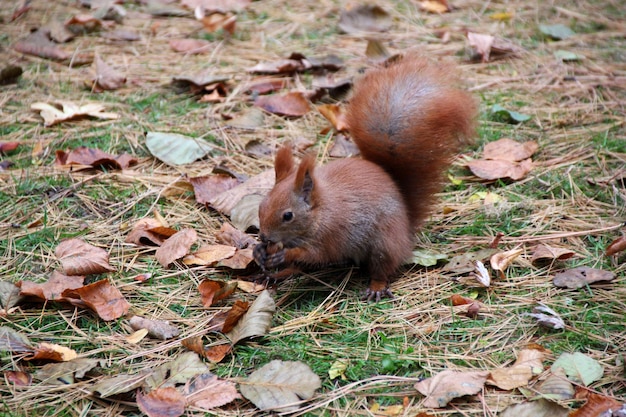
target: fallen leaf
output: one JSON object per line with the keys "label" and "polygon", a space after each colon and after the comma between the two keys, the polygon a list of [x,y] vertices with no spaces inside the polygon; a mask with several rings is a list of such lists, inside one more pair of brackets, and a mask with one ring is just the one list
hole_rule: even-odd
{"label": "fallen leaf", "polygon": [[133,228],[125,240],[126,243],[131,243],[136,245],[153,246],[160,246],[170,237],[177,233],[177,230],[165,226],[160,220],[153,218],[145,218],[138,221],[134,224]]}
{"label": "fallen leaf", "polygon": [[522,161],[531,157],[539,148],[538,144],[534,141],[518,142],[514,140],[506,138],[503,138],[486,144],[483,150],[483,159],[499,160],[503,160],[515,162]]}
{"label": "fallen leaf", "polygon": [[109,256],[107,251],[87,243],[81,239],[77,238],[73,238],[62,241],[55,250],[55,255],[61,263],[64,273],[68,275],[84,275],[99,274],[116,270],[109,265]]}
{"label": "fallen leaf", "polygon": [[491,109],[491,113],[497,121],[499,121],[507,123],[516,124],[530,120],[531,116],[507,109],[498,104],[494,104]]}
{"label": "fallen leaf", "polygon": [[[232,347],[231,343],[209,346],[205,348],[202,339],[199,335],[198,337],[192,337],[186,338],[181,341],[181,344],[188,349],[207,359],[213,363],[220,363],[226,356],[226,355],[232,351]],[[214,326],[209,325],[210,329]]]}
{"label": "fallen leaf", "polygon": [[548,25],[540,24],[539,29],[541,33],[553,39],[558,40],[563,40],[575,35],[575,33],[568,27],[564,25],[560,24]]}
{"label": "fallen leaf", "polygon": [[232,207],[230,214],[232,224],[240,230],[246,231],[250,228],[253,228],[257,230],[260,228],[259,211],[259,207],[264,198],[264,196],[257,194],[250,194],[244,196],[238,201],[236,205]]}
{"label": "fallen leaf", "polygon": [[553,54],[557,59],[561,61],[566,62],[580,61],[585,59],[585,56],[577,53],[565,50],[556,50]]}
{"label": "fallen leaf", "polygon": [[7,311],[22,301],[24,297],[20,295],[20,287],[10,282],[4,281],[0,281],[0,310]]}
{"label": "fallen leaf", "polygon": [[243,291],[247,293],[257,293],[262,292],[266,288],[264,284],[257,283],[252,281],[248,281],[238,280],[237,283],[238,288]]}
{"label": "fallen leaf", "polygon": [[200,358],[196,352],[186,352],[179,355],[175,360],[166,363],[153,369],[149,376],[145,379],[145,386],[152,390],[161,387],[174,387],[180,384],[184,384],[193,377],[205,373],[209,371],[208,367]]}
{"label": "fallen leaf", "polygon": [[341,31],[347,33],[372,32],[383,32],[389,30],[392,25],[392,18],[384,9],[377,5],[364,4],[351,7],[341,10],[338,26]]}
{"label": "fallen leaf", "polygon": [[555,329],[562,329],[566,326],[562,318],[555,311],[544,305],[540,305],[533,308],[533,312],[525,314],[529,316],[537,319],[539,325],[550,328]]}
{"label": "fallen leaf", "polygon": [[472,32],[468,32],[467,35],[469,45],[473,48],[476,54],[481,57],[481,62],[489,62],[492,47],[495,40],[495,37],[491,35],[481,34]]}
{"label": "fallen leaf", "polygon": [[341,377],[342,380],[347,380],[345,373],[348,367],[348,362],[344,360],[335,360],[331,365],[328,371],[328,374],[331,380]]}
{"label": "fallen leaf", "polygon": [[568,417],[569,409],[558,404],[544,399],[540,399],[536,401],[530,401],[509,406],[500,413],[498,417]]}
{"label": "fallen leaf", "polygon": [[281,59],[281,60],[266,62],[262,62],[248,69],[248,72],[260,74],[287,74],[295,72],[304,70],[304,66],[301,60],[291,59]]}
{"label": "fallen leaf", "polygon": [[125,337],[125,340],[129,343],[133,344],[137,344],[142,340],[148,335],[148,330],[144,328],[142,328]]}
{"label": "fallen leaf", "polygon": [[264,194],[269,191],[273,187],[275,179],[275,174],[273,169],[271,170],[267,170],[255,176],[225,192],[221,193],[210,201],[210,205],[216,210],[228,216],[231,216],[233,208],[246,196],[252,194]]}
{"label": "fallen leaf", "polygon": [[58,362],[63,362],[72,360],[77,358],[77,353],[72,349],[56,344],[41,342],[33,351],[29,356],[25,357],[25,360],[48,360]]}
{"label": "fallen leaf", "polygon": [[317,105],[317,110],[330,122],[334,129],[340,132],[343,131],[347,131],[349,128],[347,122],[345,113],[342,107],[337,104],[323,104],[318,106]]}
{"label": "fallen leaf", "polygon": [[214,244],[216,245],[205,245],[201,247],[196,251],[183,257],[183,263],[186,265],[194,265],[213,266],[223,259],[231,257],[235,254],[237,249],[235,247],[228,245]]}
{"label": "fallen leaf", "polygon": [[116,41],[137,41],[141,39],[141,36],[136,32],[132,30],[123,28],[119,28],[111,31],[104,32],[100,35],[102,38],[111,40]]}
{"label": "fallen leaf", "polygon": [[224,222],[221,227],[219,231],[215,236],[218,241],[223,244],[234,246],[239,249],[251,248],[256,244],[256,240],[249,235],[235,228],[228,222]]}
{"label": "fallen leaf", "polygon": [[126,82],[126,77],[121,74],[104,62],[100,56],[96,54],[94,61],[96,77],[92,80],[93,84],[93,89],[98,92],[106,90],[116,90],[123,86]]}
{"label": "fallen leaf", "polygon": [[249,309],[249,303],[239,300],[238,299],[227,313],[222,327],[221,332],[226,333],[230,332],[237,324],[240,320],[247,312]]}
{"label": "fallen leaf", "polygon": [[207,204],[218,195],[236,186],[240,183],[238,179],[225,175],[208,175],[206,176],[202,176],[190,178],[188,179],[193,187],[196,201],[201,204]]}
{"label": "fallen leaf", "polygon": [[90,167],[107,170],[115,169],[120,170],[126,169],[132,165],[137,164],[137,159],[126,153],[116,156],[114,156],[98,149],[90,148],[84,146],[80,146],[70,151],[56,150],[55,166],[71,166],[72,170],[77,170],[74,165]]}
{"label": "fallen leaf", "polygon": [[104,112],[105,106],[97,103],[92,103],[81,106],[69,101],[58,100],[54,102],[55,106],[47,103],[38,102],[31,105],[31,109],[39,111],[41,116],[44,120],[44,126],[51,126],[59,123],[87,118],[95,118],[108,120],[117,119],[121,116],[115,113]]}
{"label": "fallen leaf", "polygon": [[588,386],[601,378],[604,372],[603,366],[597,361],[579,352],[572,353],[562,353],[559,357],[552,365],[551,369],[554,374],[558,368],[562,368],[569,379],[576,383],[581,383],[586,386]]}
{"label": "fallen leaf", "polygon": [[252,337],[263,336],[268,332],[271,326],[272,317],[276,309],[275,303],[268,291],[264,290],[252,304],[244,316],[239,321],[231,331],[225,334],[234,345],[242,340]]}
{"label": "fallen leaf", "polygon": [[623,251],[626,250],[626,236],[622,236],[616,239],[608,245],[605,252],[607,256],[611,256]]}
{"label": "fallen leaf", "polygon": [[263,109],[268,112],[282,116],[293,117],[299,117],[309,112],[310,108],[309,102],[302,92],[290,92],[279,95],[259,96],[254,100],[254,105]]}
{"label": "fallen leaf", "polygon": [[479,287],[486,288],[490,287],[491,279],[489,272],[481,261],[477,260],[474,263],[474,270],[472,274],[468,277],[462,277],[457,280],[464,285],[475,287]]}
{"label": "fallen leaf", "polygon": [[150,374],[150,371],[145,370],[143,371],[132,375],[126,374],[119,374],[111,377],[105,378],[92,385],[88,389],[92,392],[96,392],[100,394],[100,398],[104,398],[134,390],[141,387]]}
{"label": "fallen leaf", "polygon": [[504,390],[510,390],[521,387],[526,386],[533,377],[539,374],[543,371],[543,360],[546,354],[545,349],[524,349],[519,352],[516,362],[512,366],[505,368],[498,368],[491,371],[489,378],[487,382]]}
{"label": "fallen leaf", "polygon": [[143,394],[140,389],[137,391],[136,398],[139,409],[144,413],[150,417],[177,417],[182,415],[185,410],[185,399],[182,393],[172,387],[165,387],[163,388],[158,388],[151,391],[147,394]]}
{"label": "fallen leaf", "polygon": [[233,382],[222,380],[212,373],[208,372],[199,375],[185,385],[183,392],[185,396],[186,404],[206,410],[209,410],[229,403],[236,399],[241,398]]}
{"label": "fallen leaf", "polygon": [[623,407],[622,403],[612,398],[592,392],[590,392],[587,397],[586,403],[580,408],[570,413],[568,417],[603,417],[618,416],[618,414],[612,414],[616,411]]}
{"label": "fallen leaf", "polygon": [[553,401],[564,400],[569,400],[574,398],[575,392],[573,385],[566,377],[562,368],[557,368],[555,373],[553,373],[538,386],[537,391],[541,393],[542,397]]}
{"label": "fallen leaf", "polygon": [[13,49],[24,54],[37,56],[38,57],[58,61],[63,61],[70,58],[71,54],[65,51],[56,44],[50,40],[50,30],[40,29],[19,40],[13,45]]}
{"label": "fallen leaf", "polygon": [[244,110],[237,114],[226,122],[227,126],[240,129],[254,130],[261,127],[265,125],[265,115],[263,111],[257,108],[252,107]]}
{"label": "fallen leaf", "polygon": [[[242,88],[246,93],[251,94],[266,94],[284,89],[288,84],[289,80],[285,78],[265,77],[261,77],[253,80],[246,84]],[[261,114],[263,112],[258,112]]]}
{"label": "fallen leaf", "polygon": [[240,382],[240,390],[242,395],[253,403],[261,410],[277,410],[281,412],[296,412],[300,407],[299,403],[312,397],[315,391],[322,386],[320,379],[305,363],[277,360],[273,360],[254,372],[245,380]]}
{"label": "fallen leaf", "polygon": [[612,272],[583,266],[567,270],[556,274],[553,280],[553,284],[558,287],[562,288],[577,289],[596,282],[605,281],[611,281],[615,278],[615,274]]}
{"label": "fallen leaf", "polygon": [[23,387],[31,385],[32,381],[32,375],[26,372],[20,371],[4,371],[4,375],[7,381],[15,386]]}
{"label": "fallen leaf", "polygon": [[212,43],[206,40],[202,39],[176,39],[174,40],[170,40],[169,43],[170,47],[176,52],[182,52],[192,54],[199,54],[208,53],[212,47]]}
{"label": "fallen leaf", "polygon": [[548,262],[552,262],[556,260],[565,260],[570,258],[574,256],[575,252],[568,249],[555,247],[550,246],[546,244],[538,244],[534,249],[533,254],[531,258],[531,263],[536,264],[540,264]]}
{"label": "fallen leaf", "polygon": [[98,366],[103,366],[103,361],[99,359],[81,358],[77,358],[70,361],[58,363],[53,363],[47,364],[37,370],[33,376],[34,379],[39,381],[43,384],[50,385],[65,385],[74,384],[76,381],[84,378],[87,372]]}
{"label": "fallen leaf", "polygon": [[187,164],[206,156],[213,148],[209,143],[202,139],[197,139],[182,135],[173,133],[147,132],[146,137],[146,145],[152,155],[169,165],[175,166]]}
{"label": "fallen leaf", "polygon": [[434,266],[442,260],[447,260],[448,256],[442,253],[436,253],[429,250],[425,250],[415,249],[412,253],[411,263],[423,266]]}
{"label": "fallen leaf", "polygon": [[0,142],[0,153],[5,155],[10,152],[14,150],[19,146],[19,142]]}
{"label": "fallen leaf", "polygon": [[424,0],[422,1],[418,1],[420,8],[428,12],[438,14],[446,13],[450,11],[450,9],[446,1],[428,0]]}
{"label": "fallen leaf", "polygon": [[64,299],[61,295],[64,290],[82,288],[85,277],[83,276],[68,276],[54,270],[47,282],[41,283],[41,284],[28,281],[21,281],[19,284],[21,296],[33,296],[45,301],[61,301]]}
{"label": "fallen leaf", "polygon": [[99,30],[103,26],[103,22],[99,19],[90,14],[77,14],[66,21],[65,25],[71,32],[76,33],[90,33]]}
{"label": "fallen leaf", "polygon": [[498,271],[500,278],[505,278],[504,272],[517,257],[522,253],[523,253],[523,249],[514,249],[508,251],[496,253],[490,259],[490,264],[493,270]]}
{"label": "fallen leaf", "polygon": [[469,167],[473,174],[482,179],[489,180],[494,180],[508,178],[515,180],[519,180],[525,177],[533,168],[533,163],[531,159],[529,159],[519,162],[515,162],[499,160],[473,160],[468,162],[467,165]]}
{"label": "fallen leaf", "polygon": [[175,261],[184,257],[189,251],[191,247],[197,240],[197,232],[192,229],[183,229],[166,240],[156,251],[155,256],[157,260],[162,266],[166,268]]}
{"label": "fallen leaf", "polygon": [[165,340],[173,338],[179,335],[180,331],[177,327],[172,325],[169,321],[163,320],[151,320],[138,316],[134,316],[129,319],[129,323],[133,330],[147,329],[149,335],[160,340]]}
{"label": "fallen leaf", "polygon": [[224,259],[218,262],[217,266],[229,268],[235,270],[244,270],[254,261],[253,248],[247,248],[245,249],[237,249],[236,252],[232,257]]}
{"label": "fallen leaf", "polygon": [[235,14],[226,12],[226,13],[215,11],[206,14],[202,7],[197,7],[194,11],[196,19],[201,22],[205,31],[209,33],[215,32],[221,29],[233,36],[235,30],[237,17]]}
{"label": "fallen leaf", "polygon": [[441,269],[445,272],[453,272],[459,274],[471,272],[475,269],[475,262],[478,260],[482,262],[488,260],[493,254],[498,252],[498,250],[494,248],[486,248],[475,252],[466,252],[455,256]]}
{"label": "fallen leaf", "polygon": [[130,305],[118,289],[111,284],[107,279],[103,279],[77,289],[71,289],[63,291],[62,295],[67,301],[76,306],[81,307],[87,307],[94,311],[103,320],[108,321],[116,319],[124,315],[128,312]]}
{"label": "fallen leaf", "polygon": [[228,282],[205,279],[199,284],[198,289],[201,295],[203,307],[207,308],[219,301],[226,298],[232,294],[237,287],[237,283],[232,281]]}
{"label": "fallen leaf", "polygon": [[25,353],[34,351],[34,347],[30,341],[27,336],[12,329],[6,326],[0,326],[0,352],[4,351],[14,353]]}
{"label": "fallen leaf", "polygon": [[426,397],[423,403],[424,407],[435,408],[445,407],[451,399],[467,395],[474,395],[483,389],[486,380],[489,375],[489,371],[474,371],[462,372],[449,370],[445,370],[432,377],[422,380],[415,384],[415,388]]}

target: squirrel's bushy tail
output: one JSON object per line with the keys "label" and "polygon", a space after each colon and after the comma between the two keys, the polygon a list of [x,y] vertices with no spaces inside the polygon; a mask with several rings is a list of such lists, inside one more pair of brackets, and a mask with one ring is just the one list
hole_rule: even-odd
{"label": "squirrel's bushy tail", "polygon": [[440,63],[434,63],[420,56],[410,56],[386,68],[369,70],[356,85],[348,108],[347,117],[351,135],[358,146],[364,159],[369,160],[384,168],[399,186],[407,204],[412,225],[416,228],[426,218],[433,203],[434,195],[442,189],[445,172],[456,154],[474,139],[477,108],[477,103],[469,93],[459,88],[453,67]]}

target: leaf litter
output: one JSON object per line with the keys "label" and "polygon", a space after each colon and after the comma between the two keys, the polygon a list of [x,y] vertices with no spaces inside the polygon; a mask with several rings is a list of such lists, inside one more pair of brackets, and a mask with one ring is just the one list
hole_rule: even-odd
{"label": "leaf litter", "polygon": [[[211,30],[200,21],[191,19],[195,5],[187,8],[139,5],[129,14],[108,21],[93,10],[91,16],[80,17],[77,8],[63,16],[73,16],[71,26],[79,30],[62,47],[60,62],[71,65],[83,46],[102,53],[111,68],[123,68],[128,82],[121,91],[110,90],[107,104],[120,101],[114,108],[121,120],[101,122],[88,116],[80,123],[54,122],[37,157],[47,162],[67,140],[102,141],[96,146],[119,156],[121,149],[143,157],[134,167],[137,171],[131,190],[121,198],[104,187],[125,187],[108,170],[119,169],[111,161],[95,167],[103,170],[97,180],[83,182],[84,173],[78,173],[79,163],[56,171],[60,179],[73,181],[70,194],[56,202],[40,204],[46,207],[46,218],[38,223],[30,220],[32,214],[40,218],[25,195],[11,196],[11,202],[5,203],[7,223],[23,217],[29,221],[16,220],[22,224],[34,224],[26,230],[2,225],[11,245],[4,258],[9,279],[32,280],[38,284],[49,278],[54,269],[52,252],[38,246],[25,249],[20,240],[26,232],[39,232],[44,226],[56,236],[73,236],[77,229],[85,239],[108,252],[117,271],[103,272],[132,304],[132,311],[146,313],[146,317],[174,320],[181,329],[181,337],[204,332],[203,325],[218,311],[234,309],[236,297],[253,300],[242,288],[258,292],[258,284],[237,280],[237,291],[218,305],[205,309],[196,286],[205,278],[204,271],[222,280],[225,276],[213,266],[203,269],[176,263],[168,271],[154,263],[154,248],[118,243],[130,226],[155,207],[145,209],[138,203],[159,195],[158,204],[174,227],[165,224],[147,228],[158,247],[172,234],[159,232],[193,227],[198,233],[198,242],[215,244],[217,230],[240,199],[263,188],[254,185],[233,200],[211,197],[208,206],[226,211],[200,211],[188,188],[187,195],[168,195],[162,191],[162,177],[206,175],[208,165],[226,164],[233,171],[251,176],[271,167],[271,157],[257,152],[253,158],[241,151],[253,139],[273,150],[283,139],[311,141],[317,132],[330,132],[329,144],[336,141],[328,122],[312,111],[297,120],[266,114],[262,123],[248,120],[245,128],[222,130],[224,115],[239,115],[259,93],[245,91],[239,83],[249,85],[256,75],[244,72],[257,62],[268,62],[286,55],[284,50],[316,48],[314,41],[301,48],[290,46],[291,38],[281,38],[277,52],[258,40],[257,31],[288,30],[298,39],[316,24],[327,32],[338,20],[338,13],[321,9],[315,22],[310,20],[311,9],[293,2],[288,9],[272,2],[253,2],[236,10],[219,10],[220,13],[236,13],[238,39],[219,29],[209,36],[198,35],[212,43],[211,55],[192,56],[169,51],[168,40]],[[489,288],[465,288],[447,277],[458,272],[442,271],[435,264],[426,269],[415,267],[396,283],[402,301],[377,314],[378,321],[355,309],[346,312],[334,294],[310,311],[305,304],[292,310],[295,301],[308,294],[325,294],[331,283],[312,274],[313,282],[294,286],[293,282],[278,285],[279,316],[272,318],[278,327],[268,332],[265,323],[255,333],[268,335],[268,340],[253,345],[262,354],[272,349],[276,340],[294,335],[307,335],[316,343],[307,344],[304,355],[310,360],[311,357],[345,356],[351,359],[346,372],[347,381],[339,381],[333,390],[326,388],[298,410],[312,410],[313,415],[332,402],[339,416],[372,411],[401,416],[402,410],[429,415],[435,412],[418,408],[412,395],[390,400],[399,402],[384,408],[377,399],[380,392],[405,391],[413,382],[385,373],[365,380],[350,367],[363,352],[375,364],[382,335],[392,339],[400,331],[420,352],[429,352],[419,357],[404,353],[408,363],[435,369],[450,365],[450,348],[456,351],[454,360],[467,360],[475,369],[514,368],[514,365],[494,366],[494,354],[513,344],[515,352],[535,336],[556,344],[581,329],[582,318],[577,312],[584,291],[585,305],[601,305],[609,314],[618,314],[610,302],[624,295],[619,285],[620,254],[611,255],[617,280],[601,286],[593,286],[593,299],[583,290],[565,291],[552,286],[549,279],[561,270],[567,256],[542,257],[532,268],[525,253],[515,260],[514,268],[506,268],[507,280],[492,279]],[[519,110],[519,115],[507,110],[503,117],[519,117],[532,108],[532,120],[512,126],[514,132],[506,133],[523,143],[534,140],[541,144],[541,152],[531,158],[538,163],[519,181],[520,186],[536,180],[535,186],[542,198],[518,194],[514,184],[494,182],[489,187],[504,199],[500,208],[503,211],[489,216],[508,216],[507,205],[515,204],[515,210],[527,210],[522,217],[529,216],[524,228],[503,237],[503,245],[515,242],[530,251],[529,241],[533,246],[550,234],[560,235],[554,245],[576,253],[575,261],[594,257],[584,239],[597,239],[596,246],[611,242],[606,231],[621,217],[619,179],[607,183],[589,182],[591,195],[585,189],[570,194],[558,188],[557,181],[579,170],[590,171],[590,178],[608,178],[619,174],[614,163],[619,160],[619,152],[608,153],[599,144],[590,158],[590,133],[603,135],[609,142],[613,135],[621,141],[620,125],[613,125],[615,114],[609,112],[620,101],[619,74],[614,80],[598,69],[610,66],[590,66],[587,62],[555,60],[553,55],[555,48],[539,42],[532,51],[532,65],[526,55],[511,54],[488,68],[464,62],[462,73],[472,88],[484,95],[487,102]],[[117,383],[150,394],[141,383],[147,377],[142,370],[153,370],[179,356],[177,338],[166,341],[144,338],[131,345],[123,339],[130,332],[127,316],[108,323],[82,309],[76,310],[67,304],[47,303],[43,310],[37,301],[15,297],[15,287],[8,287],[6,309],[0,315],[9,325],[21,326],[37,345],[40,342],[69,346],[83,356],[108,358],[107,364],[97,364],[84,374],[68,368],[58,382],[91,386],[111,374],[128,378]],[[409,35],[438,59],[440,55],[456,55],[461,60],[466,28],[479,33],[486,29],[475,23],[465,27],[459,22],[467,11],[465,5],[452,4],[448,13],[425,15],[420,26],[410,25],[406,15],[398,12],[392,4],[380,3],[391,18],[392,25],[378,42],[388,49],[384,59],[404,51]],[[433,230],[427,243],[450,257],[460,253],[474,252],[487,244],[504,221],[487,222],[484,230],[466,229],[461,235],[447,233],[455,225],[472,225],[479,213],[466,205],[451,205],[456,210],[443,215],[437,208],[425,230]],[[38,87],[31,89],[32,102],[50,103],[57,97],[84,104],[86,71],[49,62],[50,70],[35,72],[32,65],[23,65],[24,72],[16,84],[3,91],[12,98],[33,81]],[[140,132],[149,131],[176,131],[191,137],[218,137],[213,153],[202,156],[202,162],[189,162],[172,168],[157,163],[144,148]],[[211,70],[229,80],[212,104],[182,112],[170,111],[162,104],[169,100],[168,106],[182,103],[186,96],[171,97],[156,87],[182,73],[197,73],[212,64]],[[506,403],[523,401],[512,415],[565,415],[569,410],[561,405],[543,401],[525,401],[517,390],[503,392],[486,387],[479,396],[455,399],[449,406],[467,413],[501,414]],[[65,401],[39,381],[26,392],[0,388],[8,406],[29,403],[32,408],[41,407],[31,398],[47,398],[52,407],[67,407],[70,401],[76,401],[76,406],[89,406],[101,412],[114,406],[137,413],[131,397],[110,398],[104,402],[91,402],[82,391],[73,389]],[[20,145],[9,155],[21,167],[30,158],[31,139],[27,127],[41,125],[18,100],[3,102],[2,120],[24,122],[25,130],[8,131],[7,140]],[[612,381],[616,354],[603,340],[610,340],[617,347],[623,342],[608,331],[592,333],[592,342],[583,352],[606,365],[607,380],[601,388],[611,395],[619,395],[620,389]],[[366,66],[364,52],[367,41],[354,33],[340,38],[333,46],[347,62],[337,79],[350,78]],[[568,318],[568,329],[538,330],[537,321],[515,319],[536,302],[546,302]],[[362,348],[356,341],[335,349],[325,336],[345,332],[338,317],[350,317],[356,310],[362,319],[352,325],[371,335],[370,344]],[[607,28],[584,34],[593,46],[596,39],[610,39],[616,22],[598,14],[576,14],[577,5],[558,7],[554,12],[577,19],[577,28],[596,20]],[[487,304],[487,309],[476,316],[452,317],[447,297],[456,290]],[[316,77],[310,59],[293,58],[302,68],[287,72],[277,91],[307,88],[310,75]],[[38,9],[15,15],[19,25],[5,25],[7,36],[13,42],[28,35],[23,28],[37,27],[41,23]],[[469,327],[462,330],[472,340],[480,340],[481,352],[455,337],[448,338],[452,323],[462,319]],[[528,10],[517,8],[514,17],[497,22],[505,27],[509,38],[517,37],[520,22],[528,18]],[[112,39],[107,36],[114,32],[109,28],[137,28],[143,41]],[[601,65],[604,59],[566,38],[558,42],[559,47],[579,55],[594,56]],[[476,190],[476,184],[465,178],[443,198],[465,199],[464,188]],[[20,354],[13,354],[9,365],[35,372],[49,365],[22,361]],[[219,411],[225,415],[254,413],[253,406],[241,401]],[[147,94],[158,90],[161,98],[143,108],[143,103],[133,101],[138,88]],[[242,10],[248,7],[269,19],[249,33],[254,25]],[[3,177],[8,191],[21,189],[15,178],[18,171],[10,167],[11,177]],[[147,18],[147,14],[185,14],[180,20]],[[608,192],[617,204],[609,205],[596,198],[601,192]],[[422,376],[422,369],[408,365],[404,369],[414,379]],[[195,378],[176,380],[173,387],[186,395],[183,387]],[[570,392],[563,384],[546,390],[553,394]],[[44,170],[31,169],[29,182],[45,175]],[[134,281],[132,277],[150,271],[150,278],[142,283]],[[484,16],[491,18],[493,10],[507,12],[502,5],[492,5]],[[343,290],[342,301],[358,291],[351,285]],[[534,414],[523,414],[521,406],[538,405]],[[50,330],[48,319],[71,331]],[[246,50],[246,35],[252,37],[254,54]],[[551,100],[546,93],[549,90],[569,105]],[[42,59],[27,56],[20,57],[39,66]],[[576,415],[593,415],[583,404]],[[326,142],[315,150],[326,158]],[[232,247],[249,249],[246,243],[226,243]],[[90,337],[97,337],[97,345],[87,336],[84,324],[87,319]],[[527,34],[537,34],[541,30],[531,24]],[[211,347],[219,342],[209,335],[205,336]],[[28,372],[16,378],[28,385]],[[502,100],[502,92],[510,93],[512,101]],[[533,388],[549,379],[528,382]],[[593,103],[600,103],[609,111],[606,114]],[[473,272],[475,258],[465,264]],[[145,236],[136,240],[140,244],[151,240]],[[488,130],[501,121],[488,121]],[[480,257],[489,270],[489,257]],[[241,353],[235,350],[232,357],[237,362]],[[70,85],[58,80],[80,80]],[[542,5],[531,8],[534,17]],[[56,49],[55,38],[45,35]],[[80,229],[83,217],[89,228]],[[130,370],[136,373],[127,376],[119,373]],[[173,278],[183,277],[177,284],[171,284]],[[605,232],[588,233],[589,230],[605,229]],[[601,160],[602,170],[592,162]],[[198,410],[186,403],[190,413]],[[233,372],[227,361],[221,365]],[[206,14],[213,6],[204,4]],[[109,325],[119,324],[124,331]],[[364,398],[373,402],[361,405]],[[249,375],[253,369],[244,364]],[[82,33],[93,30],[87,38]],[[284,355],[290,356],[289,346]],[[592,406],[596,400],[589,397]]]}

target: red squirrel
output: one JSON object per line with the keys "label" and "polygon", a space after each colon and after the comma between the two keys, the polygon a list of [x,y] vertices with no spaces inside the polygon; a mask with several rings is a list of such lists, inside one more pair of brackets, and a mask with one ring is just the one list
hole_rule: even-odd
{"label": "red squirrel", "polygon": [[[297,166],[288,147],[279,148],[275,160],[276,185],[263,200],[259,209],[261,243],[254,248],[254,257],[267,278],[274,269],[291,272],[295,270],[350,263],[357,264],[369,274],[370,280],[365,296],[369,300],[393,297],[388,285],[395,272],[411,255],[415,242],[415,232],[428,215],[434,202],[435,194],[442,190],[444,174],[456,154],[474,138],[477,104],[470,94],[458,88],[456,79],[449,65],[437,64],[418,56],[409,56],[387,67],[368,70],[356,84],[346,112],[350,135],[360,150],[362,157],[339,160],[317,167],[313,155],[306,155]],[[278,271],[274,277],[282,276]]]}

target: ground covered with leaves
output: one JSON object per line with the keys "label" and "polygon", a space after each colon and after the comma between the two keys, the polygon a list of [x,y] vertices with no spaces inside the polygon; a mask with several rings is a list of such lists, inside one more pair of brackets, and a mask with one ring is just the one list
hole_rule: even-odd
{"label": "ground covered with leaves", "polygon": [[[20,1],[0,11],[0,266],[0,414],[15,416],[158,415],[257,415],[260,411],[326,416],[616,416],[625,414],[626,299],[623,224],[626,219],[626,11],[620,1],[566,2],[559,6],[550,2],[378,1],[365,7],[330,1],[78,1]],[[479,139],[451,167],[448,186],[419,235],[414,258],[391,287],[396,299],[370,303],[360,301],[367,282],[355,270],[341,269],[299,275],[267,290],[243,279],[253,271],[250,252],[256,236],[251,232],[260,195],[272,186],[272,156],[277,146],[290,140],[298,151],[314,151],[322,162],[354,153],[345,137],[341,106],[349,96],[350,83],[369,67],[410,51],[457,62],[465,84],[480,101]]]}

